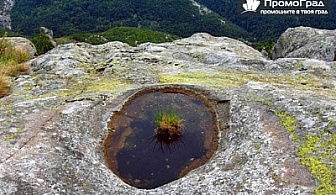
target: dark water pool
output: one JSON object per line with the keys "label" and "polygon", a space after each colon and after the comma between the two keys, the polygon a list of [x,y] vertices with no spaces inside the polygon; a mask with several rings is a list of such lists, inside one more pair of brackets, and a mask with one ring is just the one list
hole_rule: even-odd
{"label": "dark water pool", "polygon": [[[207,103],[205,99],[199,96],[195,96],[190,92],[184,93],[180,91],[177,93],[172,89],[168,90],[159,90],[143,93],[130,100],[125,105],[120,112],[113,115],[108,125],[110,130],[109,134],[104,141],[104,155],[109,168],[125,182],[138,188],[152,189],[180,178],[192,170],[207,162],[217,148],[217,130],[216,119],[213,108]],[[164,111],[175,112],[183,121],[184,127],[182,131],[182,135],[179,139],[172,143],[161,142],[155,139],[155,130],[157,127],[155,123],[155,115],[159,112],[166,112]]]}

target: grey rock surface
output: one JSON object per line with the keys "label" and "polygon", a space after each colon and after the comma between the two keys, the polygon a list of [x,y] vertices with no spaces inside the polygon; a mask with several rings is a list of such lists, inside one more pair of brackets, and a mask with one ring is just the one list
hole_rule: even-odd
{"label": "grey rock surface", "polygon": [[327,61],[336,61],[336,30],[327,30],[317,29],[309,27],[299,27],[295,28],[289,28],[281,35],[273,49],[272,58],[274,59],[287,57],[288,58],[309,58],[322,60]]}
{"label": "grey rock surface", "polygon": [[11,29],[11,21],[10,14],[11,10],[15,3],[15,0],[1,0],[0,3],[0,27],[3,28],[7,29]]}
{"label": "grey rock surface", "polygon": [[[0,194],[170,194],[311,194],[317,191],[330,192],[335,185],[336,95],[335,85],[336,63],[302,58],[284,58],[273,61],[263,58],[261,53],[239,41],[224,37],[214,37],[204,33],[200,33],[187,38],[168,43],[156,44],[148,43],[133,47],[120,42],[114,42],[95,46],[83,43],[60,45],[47,53],[30,61],[32,74],[18,77],[14,82],[12,94],[0,99],[0,182]],[[228,101],[229,121],[222,121],[219,133],[219,143],[217,152],[210,158],[208,163],[188,173],[185,177],[151,190],[138,189],[126,184],[107,168],[103,155],[102,143],[108,132],[107,124],[111,116],[120,109],[130,96],[141,89],[159,85],[175,85],[200,91],[217,106],[216,102]],[[218,108],[218,117],[223,115]],[[325,174],[317,175],[323,170]]]}

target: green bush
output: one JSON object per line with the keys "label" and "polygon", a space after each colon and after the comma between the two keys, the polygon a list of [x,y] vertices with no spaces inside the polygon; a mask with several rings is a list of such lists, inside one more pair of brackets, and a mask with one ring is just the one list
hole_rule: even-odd
{"label": "green bush", "polygon": [[48,37],[42,34],[41,34],[34,36],[31,40],[35,46],[38,54],[40,55],[45,53],[54,48],[53,44],[51,42]]}
{"label": "green bush", "polygon": [[252,44],[252,47],[260,51],[264,50],[268,53],[268,57],[270,57],[271,59],[272,54],[272,50],[275,44],[275,40],[267,39],[269,40],[264,41],[256,42]]}

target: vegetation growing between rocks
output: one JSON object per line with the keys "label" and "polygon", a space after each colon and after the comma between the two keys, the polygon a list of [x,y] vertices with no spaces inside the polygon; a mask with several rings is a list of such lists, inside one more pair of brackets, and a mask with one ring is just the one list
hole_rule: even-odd
{"label": "vegetation growing between rocks", "polygon": [[34,45],[35,45],[38,55],[44,54],[45,53],[53,48],[54,48],[53,44],[52,44],[47,36],[42,34],[41,34],[34,36],[31,40]]}
{"label": "vegetation growing between rocks", "polygon": [[0,27],[0,34],[2,37],[6,37],[6,36],[10,37],[19,36],[23,36],[15,32],[8,29],[4,29]]}
{"label": "vegetation growing between rocks", "polygon": [[0,38],[0,98],[5,96],[9,94],[10,92],[10,81],[9,83],[10,78],[18,75],[28,70],[28,66],[24,62],[28,61],[29,59],[29,55],[23,51],[19,50],[16,50],[14,46],[7,40],[3,38],[6,36]]}
{"label": "vegetation growing between rocks", "polygon": [[252,43],[252,47],[260,51],[264,50],[265,51],[267,52],[269,58],[271,58],[272,54],[272,50],[275,44],[275,41],[271,39],[268,39],[268,40],[257,42]]}

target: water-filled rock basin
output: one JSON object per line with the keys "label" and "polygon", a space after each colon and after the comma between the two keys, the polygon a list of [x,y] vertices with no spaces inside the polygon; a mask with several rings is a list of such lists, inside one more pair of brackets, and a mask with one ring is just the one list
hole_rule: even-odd
{"label": "water-filled rock basin", "polygon": [[[110,131],[104,142],[104,153],[106,162],[109,168],[126,183],[138,188],[150,189],[155,188],[178,179],[182,177],[192,170],[206,163],[211,157],[217,148],[217,135],[218,131],[216,115],[212,105],[208,102],[206,98],[189,90],[168,87],[141,91],[136,94],[126,102],[120,111],[113,114],[108,125]],[[161,113],[168,113],[177,115],[183,125],[181,129],[181,136],[172,138],[162,139],[158,138],[156,131],[158,127],[156,122],[157,116]]]}

